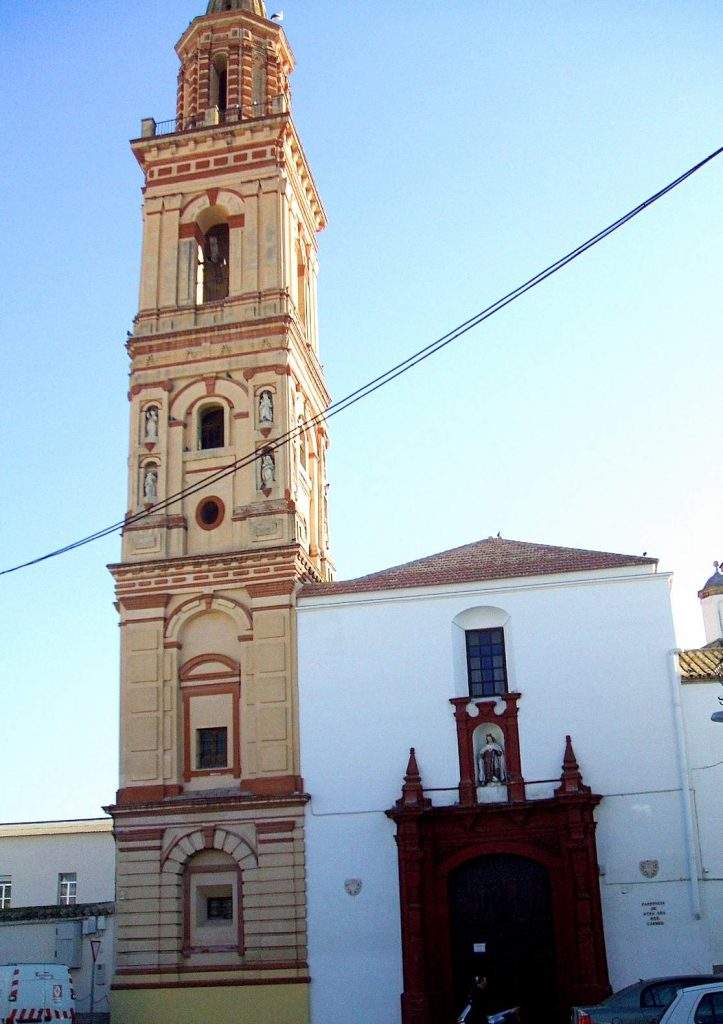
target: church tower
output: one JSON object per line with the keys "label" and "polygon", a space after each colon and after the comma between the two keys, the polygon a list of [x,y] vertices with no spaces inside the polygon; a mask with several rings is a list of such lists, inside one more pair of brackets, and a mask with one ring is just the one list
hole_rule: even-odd
{"label": "church tower", "polygon": [[295,635],[295,592],[301,582],[331,580],[326,513],[326,433],[322,416],[329,400],[318,355],[316,234],[325,224],[324,212],[291,116],[289,78],[295,60],[280,25],[267,17],[263,0],[211,0],[204,15],[194,18],[175,48],[180,62],[175,120],[146,120],[131,147],[144,175],[142,256],[139,309],[130,338],[128,513],[120,563],[112,566],[121,625],[120,786],[112,812],[117,844],[117,953],[113,992],[114,1023],[270,1020],[279,1024],[301,1024],[308,1019],[304,847],[304,792],[299,760]]}

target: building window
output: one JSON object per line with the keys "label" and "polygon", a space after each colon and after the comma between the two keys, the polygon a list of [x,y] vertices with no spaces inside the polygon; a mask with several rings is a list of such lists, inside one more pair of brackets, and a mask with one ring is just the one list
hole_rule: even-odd
{"label": "building window", "polygon": [[0,910],[10,908],[11,904],[11,895],[12,883],[10,875],[0,875]]}
{"label": "building window", "polygon": [[197,769],[227,768],[227,727],[220,728],[203,728],[197,730]]}
{"label": "building window", "polygon": [[77,901],[77,873],[61,873],[58,877],[58,901],[59,905],[74,905]]}
{"label": "building window", "polygon": [[183,926],[183,955],[206,954],[214,950],[243,953],[242,890],[240,870],[235,860],[227,852],[208,848],[195,854],[187,863],[183,878],[184,899]]}
{"label": "building window", "polygon": [[225,56],[220,55],[215,58],[212,66],[211,81],[211,97],[212,105],[216,105],[222,113],[227,109],[227,65]]}
{"label": "building window", "polygon": [[694,1024],[723,1024],[723,991],[709,993],[703,997],[698,1005],[694,1018]]}
{"label": "building window", "polygon": [[225,440],[224,433],[224,410],[219,406],[211,406],[203,409],[200,414],[199,423],[199,448],[205,450],[224,447]]}
{"label": "building window", "polygon": [[504,694],[508,691],[503,628],[466,630],[466,643],[469,691],[471,698],[485,698]]}
{"label": "building window", "polygon": [[206,917],[208,921],[223,920],[233,920],[233,900],[231,894],[228,895],[208,897],[206,903]]}
{"label": "building window", "polygon": [[229,290],[229,224],[220,223],[210,228],[203,237],[203,242],[198,247],[197,304],[219,301],[227,297]]}
{"label": "building window", "polygon": [[225,508],[224,504],[219,497],[209,497],[201,501],[196,508],[196,520],[199,526],[205,530],[211,530],[220,525],[223,519]]}

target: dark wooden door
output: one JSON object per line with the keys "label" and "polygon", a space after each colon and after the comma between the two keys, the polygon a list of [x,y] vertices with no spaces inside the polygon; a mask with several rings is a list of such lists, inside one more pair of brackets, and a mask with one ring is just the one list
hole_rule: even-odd
{"label": "dark wooden door", "polygon": [[[523,1022],[545,1024],[558,1020],[557,970],[555,954],[550,883],[546,868],[534,861],[513,855],[488,855],[467,862],[453,872],[449,880],[449,890],[454,996],[454,1006],[456,1013],[463,1006],[473,975],[482,973],[488,977],[490,1012],[513,1006],[521,1006]],[[485,952],[475,952],[475,945],[479,948],[483,943]]]}

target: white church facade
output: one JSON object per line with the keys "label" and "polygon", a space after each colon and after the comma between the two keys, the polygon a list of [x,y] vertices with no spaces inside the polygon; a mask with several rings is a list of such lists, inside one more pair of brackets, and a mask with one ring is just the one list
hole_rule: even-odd
{"label": "white church facade", "polygon": [[570,1004],[594,1002],[642,976],[723,969],[721,817],[720,752],[723,730],[709,720],[717,689],[713,675],[681,684],[669,596],[670,579],[652,559],[490,539],[355,580],[305,585],[297,598],[301,750],[305,789],[311,795],[306,814],[309,949],[313,1021],[350,1020],[349,1006],[363,1007],[368,1024],[454,1020],[473,972],[485,971],[498,1004],[523,1003],[556,1021]]}

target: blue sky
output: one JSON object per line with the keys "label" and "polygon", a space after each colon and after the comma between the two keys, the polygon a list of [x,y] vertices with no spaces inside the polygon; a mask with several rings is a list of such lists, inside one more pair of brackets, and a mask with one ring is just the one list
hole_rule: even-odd
{"label": "blue sky", "polygon": [[[299,63],[293,80],[294,114],[330,219],[320,243],[322,356],[333,395],[339,396],[482,308],[723,143],[721,5],[701,2],[372,2],[283,0],[286,31]],[[356,575],[502,531],[505,537],[658,556],[675,575],[673,597],[679,643],[693,646],[703,639],[696,592],[723,554],[720,507],[721,277],[723,270],[723,156],[616,236],[439,356],[332,422],[330,509],[333,552],[340,577]],[[127,145],[144,116],[173,117],[177,65],[173,45],[204,0],[50,3],[4,5],[0,55],[3,123],[2,373],[3,509],[0,518],[0,561],[7,566],[117,520],[125,509],[127,420],[125,334],[137,309],[141,178]],[[119,556],[117,537],[3,579],[0,653],[4,716],[0,820],[94,815],[117,788],[117,628],[108,564]]]}

